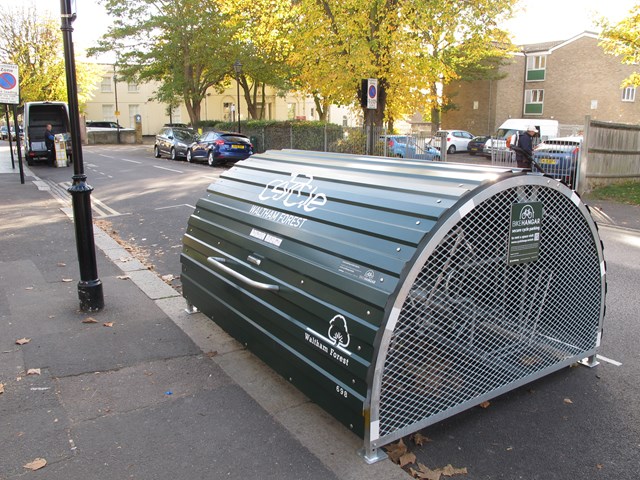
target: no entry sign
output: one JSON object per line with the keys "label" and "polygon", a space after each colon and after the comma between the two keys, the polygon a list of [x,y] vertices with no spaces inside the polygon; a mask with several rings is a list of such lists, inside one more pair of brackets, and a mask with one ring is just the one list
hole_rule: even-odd
{"label": "no entry sign", "polygon": [[0,64],[0,103],[9,104],[19,104],[19,85],[18,66],[14,64]]}

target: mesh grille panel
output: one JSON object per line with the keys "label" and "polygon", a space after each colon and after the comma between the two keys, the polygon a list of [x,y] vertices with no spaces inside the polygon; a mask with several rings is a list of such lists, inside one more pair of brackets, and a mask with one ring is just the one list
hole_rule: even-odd
{"label": "mesh grille panel", "polygon": [[[581,212],[565,195],[550,188],[531,185],[505,190],[483,202],[466,215],[443,239],[422,268],[406,298],[390,342],[382,377],[380,405],[380,433],[382,437],[453,408],[478,396],[490,393],[595,347],[600,318],[602,290],[599,258],[593,235]],[[540,245],[540,257],[538,261],[507,266],[507,257],[511,204],[526,201],[540,201],[544,206]]]}

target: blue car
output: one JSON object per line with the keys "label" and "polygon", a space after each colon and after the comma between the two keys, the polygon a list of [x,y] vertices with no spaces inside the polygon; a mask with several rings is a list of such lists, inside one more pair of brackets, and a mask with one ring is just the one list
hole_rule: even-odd
{"label": "blue car", "polygon": [[186,156],[187,162],[198,161],[206,161],[211,167],[229,162],[234,162],[245,159],[254,154],[254,148],[247,136],[237,133],[217,131],[207,131],[187,150]]}
{"label": "blue car", "polygon": [[563,181],[573,187],[577,173],[578,166],[583,138],[580,136],[562,137],[546,140],[534,148],[533,157],[544,170],[548,174]]}
{"label": "blue car", "polygon": [[390,135],[386,137],[388,150],[388,156],[412,159],[441,161],[441,159],[439,150],[427,144],[422,146],[417,144],[416,137],[405,135]]}

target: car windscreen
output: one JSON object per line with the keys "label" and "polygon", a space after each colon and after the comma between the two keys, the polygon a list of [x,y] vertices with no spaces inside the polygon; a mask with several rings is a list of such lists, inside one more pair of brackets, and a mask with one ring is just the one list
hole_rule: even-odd
{"label": "car windscreen", "polygon": [[195,137],[194,133],[184,130],[174,130],[174,137],[179,140],[186,141],[194,141]]}

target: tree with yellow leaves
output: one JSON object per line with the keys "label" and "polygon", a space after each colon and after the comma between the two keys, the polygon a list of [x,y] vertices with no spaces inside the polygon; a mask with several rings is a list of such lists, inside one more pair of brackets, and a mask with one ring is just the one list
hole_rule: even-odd
{"label": "tree with yellow leaves", "polygon": [[[638,65],[640,62],[640,3],[631,9],[628,16],[617,24],[613,25],[605,20],[601,20],[600,24],[603,28],[600,45],[604,48],[605,52],[609,54],[621,57],[622,63],[630,65]],[[640,73],[634,72],[622,82],[621,87],[635,87],[640,85]]]}

